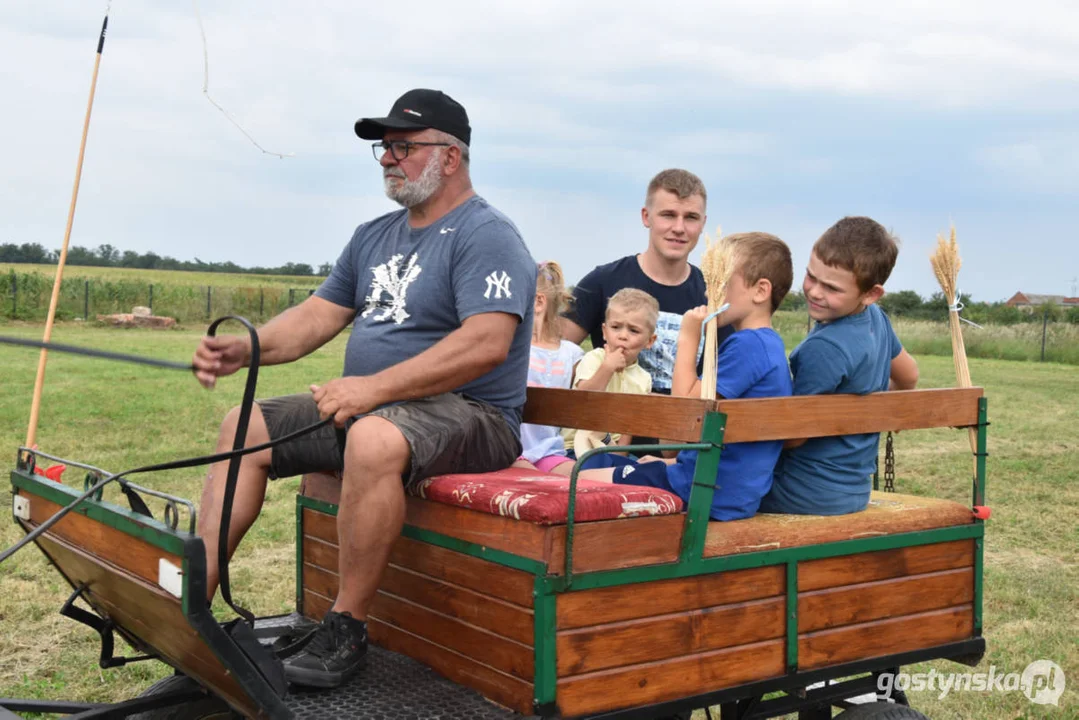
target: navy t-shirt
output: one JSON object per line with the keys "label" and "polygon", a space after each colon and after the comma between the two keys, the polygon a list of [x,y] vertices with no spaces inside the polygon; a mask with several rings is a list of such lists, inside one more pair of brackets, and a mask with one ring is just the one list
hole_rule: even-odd
{"label": "navy t-shirt", "polygon": [[332,303],[357,310],[345,355],[344,376],[371,375],[423,352],[460,327],[463,321],[472,315],[491,312],[505,312],[520,318],[506,361],[480,377],[453,390],[499,408],[517,434],[526,394],[537,268],[514,223],[476,195],[428,227],[412,229],[408,224],[406,210],[396,211],[359,226],[316,295]]}
{"label": "navy t-shirt", "polygon": [[[572,308],[564,315],[589,333],[594,348],[603,348],[602,326],[609,298],[622,288],[636,288],[648,293],[658,300],[660,311],[656,332],[657,338],[652,347],[641,352],[638,362],[653,378],[653,392],[670,394],[674,362],[682,316],[685,312],[707,302],[704,279],[700,268],[690,265],[690,276],[681,284],[674,286],[664,285],[653,280],[643,272],[635,254],[595,268],[574,286],[574,302]],[[728,326],[719,329],[718,345],[731,335],[732,329]]]}
{"label": "navy t-shirt", "polygon": [[[869,499],[879,442],[879,433],[808,439],[802,446],[783,451],[777,466],[772,490],[761,505],[762,512],[829,515],[847,514],[865,509]],[[873,303],[862,312],[827,323],[818,323],[789,357],[794,378],[793,389],[795,395],[806,395],[840,393],[863,394],[888,390],[892,361],[903,349],[885,313]]]}
{"label": "navy t-shirt", "polygon": [[[717,395],[729,399],[790,396],[793,389],[783,341],[772,328],[735,331],[720,347],[717,363]],[[751,517],[756,513],[762,499],[771,487],[775,465],[782,449],[783,441],[728,443],[722,449],[710,515],[712,519],[724,521]],[[685,501],[689,499],[698,452],[694,451],[681,451],[675,463],[667,467],[668,482]]]}

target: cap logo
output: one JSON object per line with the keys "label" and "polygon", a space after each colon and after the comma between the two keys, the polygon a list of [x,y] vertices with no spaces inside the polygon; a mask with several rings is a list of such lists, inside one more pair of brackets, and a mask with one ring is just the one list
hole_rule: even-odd
{"label": "cap logo", "polygon": [[401,111],[418,117],[422,117],[422,114],[414,110],[405,108]]}

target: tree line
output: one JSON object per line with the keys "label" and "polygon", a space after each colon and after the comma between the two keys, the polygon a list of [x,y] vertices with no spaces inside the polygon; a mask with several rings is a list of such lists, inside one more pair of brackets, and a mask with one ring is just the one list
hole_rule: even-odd
{"label": "tree line", "polygon": [[[184,261],[150,252],[142,254],[132,251],[123,251],[105,243],[92,250],[78,246],[69,246],[66,265],[83,266],[231,273],[300,276],[327,276],[332,268],[332,263],[323,263],[316,269],[307,263],[289,263],[276,267],[242,267],[232,262],[206,262],[197,258],[193,261]],[[24,243],[20,245],[9,243],[0,245],[0,263],[57,264],[60,251],[52,251],[37,243]]]}

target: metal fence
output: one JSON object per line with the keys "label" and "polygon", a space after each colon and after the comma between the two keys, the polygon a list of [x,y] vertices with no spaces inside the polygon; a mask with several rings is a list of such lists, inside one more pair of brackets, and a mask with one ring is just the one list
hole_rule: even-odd
{"label": "metal fence", "polygon": [[[154,315],[173,317],[179,322],[200,322],[224,315],[237,314],[260,323],[314,294],[315,288],[291,288],[283,286],[250,287],[194,286],[106,279],[71,278],[62,281],[56,316],[58,320],[93,319],[100,315],[131,312],[134,306],[149,307]],[[7,301],[0,311],[0,317],[11,320],[42,321],[46,319],[53,286],[52,278],[37,273],[17,273],[13,271],[7,274]]]}

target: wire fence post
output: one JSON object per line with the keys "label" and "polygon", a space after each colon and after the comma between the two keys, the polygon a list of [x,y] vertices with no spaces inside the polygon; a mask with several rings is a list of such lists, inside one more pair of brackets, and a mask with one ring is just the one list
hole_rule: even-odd
{"label": "wire fence post", "polygon": [[1043,328],[1041,350],[1041,362],[1045,362],[1046,358],[1046,341],[1049,312],[1048,308],[1045,308],[1043,316]]}
{"label": "wire fence post", "polygon": [[11,315],[12,319],[15,319],[17,314],[17,275],[13,270],[11,273],[11,284],[12,310]]}
{"label": "wire fence post", "polygon": [[153,283],[149,284],[149,289],[148,306],[150,310],[150,314],[153,315],[154,313],[153,309],[154,297],[154,288]]}
{"label": "wire fence post", "polygon": [[84,308],[83,317],[84,321],[89,321],[89,298],[90,280],[84,280]]}
{"label": "wire fence post", "polygon": [[264,317],[264,288],[260,288],[260,298],[259,315],[260,319]]}
{"label": "wire fence post", "polygon": [[207,285],[206,306],[206,319],[209,320],[211,316],[212,292],[212,286]]}
{"label": "wire fence post", "polygon": [[294,296],[294,289],[290,287],[289,291],[288,300],[288,307],[292,307],[293,306]]}

